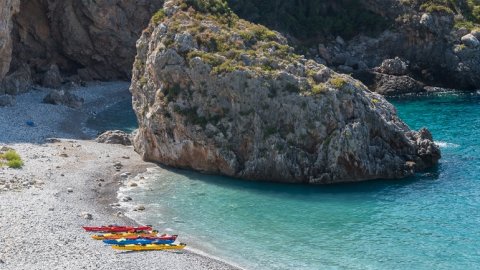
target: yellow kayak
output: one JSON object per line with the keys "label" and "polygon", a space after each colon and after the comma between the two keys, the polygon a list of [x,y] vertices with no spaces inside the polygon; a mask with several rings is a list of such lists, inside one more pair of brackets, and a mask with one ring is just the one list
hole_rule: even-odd
{"label": "yellow kayak", "polygon": [[148,237],[159,237],[159,236],[158,232],[154,231],[151,232],[141,233],[130,232],[132,233],[116,233],[96,234],[91,236],[93,239],[98,240],[102,240],[121,239],[123,238],[128,239],[135,239],[141,237],[143,238]]}
{"label": "yellow kayak", "polygon": [[178,250],[186,248],[186,244],[181,243],[179,244],[157,244],[137,245],[112,245],[112,248],[118,250],[137,251],[141,251],[162,250]]}

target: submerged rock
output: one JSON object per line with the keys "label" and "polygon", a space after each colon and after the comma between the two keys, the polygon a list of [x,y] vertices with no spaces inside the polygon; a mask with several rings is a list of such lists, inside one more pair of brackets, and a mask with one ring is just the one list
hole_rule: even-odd
{"label": "submerged rock", "polygon": [[436,164],[440,156],[439,149],[428,134],[412,131],[397,117],[395,108],[380,95],[369,91],[364,85],[348,76],[337,74],[324,66],[295,54],[283,36],[264,27],[241,20],[227,8],[215,9],[200,5],[190,6],[182,1],[168,1],[156,15],[137,43],[138,54],[134,66],[132,86],[133,104],[139,120],[139,129],[134,141],[135,149],[146,159],[171,166],[242,178],[313,184],[357,181],[381,178],[401,178]]}

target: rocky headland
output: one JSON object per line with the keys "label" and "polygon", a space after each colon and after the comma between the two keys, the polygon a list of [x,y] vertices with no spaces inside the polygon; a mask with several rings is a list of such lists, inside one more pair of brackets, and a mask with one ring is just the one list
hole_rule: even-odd
{"label": "rocky headland", "polygon": [[269,180],[300,183],[331,183],[382,178],[401,178],[435,165],[441,155],[428,130],[412,131],[396,116],[395,108],[380,95],[372,92],[360,82],[348,76],[337,73],[325,66],[296,54],[282,35],[267,28],[241,19],[231,11],[224,1],[169,1],[157,12],[137,43],[138,52],[134,65],[132,84],[133,104],[139,120],[139,129],[134,142],[136,149],[145,159],[172,166],[248,179]]}

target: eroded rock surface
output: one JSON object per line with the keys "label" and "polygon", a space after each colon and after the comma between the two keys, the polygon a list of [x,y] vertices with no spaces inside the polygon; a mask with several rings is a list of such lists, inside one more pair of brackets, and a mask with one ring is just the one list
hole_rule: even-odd
{"label": "eroded rock surface", "polygon": [[[26,64],[31,68],[33,82],[53,87],[59,87],[59,74],[71,76],[73,81],[77,75],[82,79],[95,80],[130,79],[132,64],[136,53],[135,44],[141,32],[147,25],[152,15],[163,4],[163,0],[143,1],[117,0],[110,1],[44,0],[3,0],[0,7],[0,82],[7,73],[15,73],[22,65]],[[52,67],[58,66],[60,72],[52,71]]]}
{"label": "eroded rock surface", "polygon": [[12,17],[19,11],[20,0],[2,0],[0,3],[0,82],[10,69],[10,65],[12,53],[12,42],[11,31],[13,27]]}
{"label": "eroded rock surface", "polygon": [[127,146],[132,144],[131,142],[130,135],[127,133],[123,131],[117,130],[111,130],[103,133],[96,139],[96,142],[110,144],[116,144],[127,145]]}
{"label": "eroded rock surface", "polygon": [[301,183],[332,183],[384,178],[401,178],[436,164],[441,155],[428,131],[413,132],[397,117],[395,108],[380,95],[369,91],[364,85],[348,76],[338,74],[324,66],[295,54],[283,36],[264,27],[238,19],[227,7],[211,9],[200,6],[191,6],[181,1],[167,1],[163,9],[157,13],[137,44],[138,53],[134,66],[132,88],[134,108],[139,120],[139,130],[134,140],[135,148],[145,159],[176,167],[242,178]]}

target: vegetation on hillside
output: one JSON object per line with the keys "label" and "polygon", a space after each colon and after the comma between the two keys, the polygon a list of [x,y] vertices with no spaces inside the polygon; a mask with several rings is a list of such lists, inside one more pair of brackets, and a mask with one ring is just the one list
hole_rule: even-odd
{"label": "vegetation on hillside", "polygon": [[369,34],[374,34],[386,29],[390,23],[380,16],[366,9],[360,2],[360,0],[278,0],[274,1],[254,0],[228,0],[231,7],[239,16],[247,20],[262,24],[279,31],[287,33],[303,41],[315,41],[331,35],[339,35],[345,38],[350,38],[360,33]]}
{"label": "vegetation on hillside", "polygon": [[[347,86],[353,84],[351,79],[342,75],[337,75],[329,81],[331,74],[327,73],[320,75],[325,67],[306,60],[300,55],[296,54],[293,48],[288,45],[286,39],[277,32],[273,31],[262,25],[253,23],[240,18],[229,8],[225,0],[187,0],[180,5],[181,12],[177,12],[167,17],[163,11],[159,11],[152,22],[152,27],[161,22],[166,24],[168,31],[161,41],[164,46],[178,46],[177,33],[187,33],[194,39],[198,48],[180,52],[189,61],[198,58],[210,65],[212,74],[218,75],[243,70],[248,71],[260,76],[269,76],[274,77],[286,70],[296,70],[295,62],[302,61],[308,69],[304,73],[305,80],[300,84],[288,85],[284,88],[289,92],[300,92],[306,95],[318,95],[330,89],[343,89]],[[166,103],[175,98],[179,91],[176,86],[171,86],[164,96]],[[137,68],[142,69],[143,65],[137,60]],[[202,119],[195,119],[203,123]],[[277,95],[273,91],[272,96]]]}
{"label": "vegetation on hillside", "polygon": [[423,0],[420,8],[425,11],[430,12],[441,12],[453,14],[455,15],[456,23],[456,27],[465,27],[471,29],[477,27],[480,22],[480,0]]}

